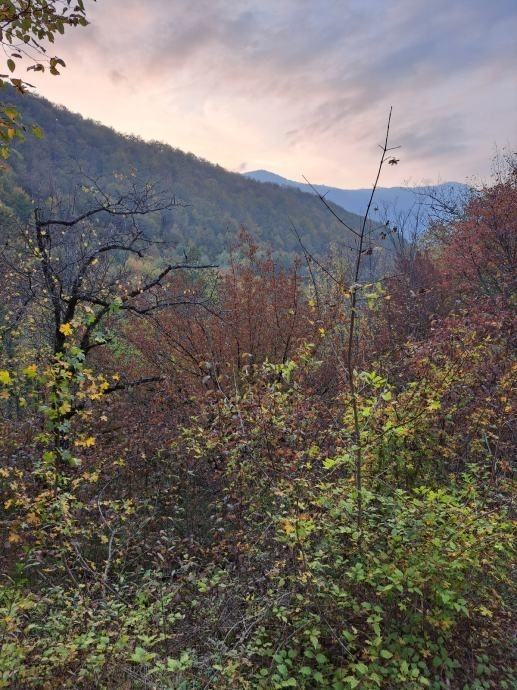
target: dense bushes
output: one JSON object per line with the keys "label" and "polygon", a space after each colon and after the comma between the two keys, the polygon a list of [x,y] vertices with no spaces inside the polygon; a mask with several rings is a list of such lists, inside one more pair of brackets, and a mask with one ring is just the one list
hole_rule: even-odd
{"label": "dense bushes", "polygon": [[[91,349],[81,349],[85,330],[95,322],[95,308],[78,310],[72,321],[61,325],[62,345],[55,351],[37,302],[20,302],[19,273],[3,263],[13,282],[3,304],[0,363],[3,572],[0,595],[0,686],[12,688],[284,688],[486,690],[515,686],[511,642],[512,563],[511,474],[514,382],[511,269],[500,249],[515,241],[516,189],[512,175],[495,189],[482,190],[461,218],[436,232],[434,242],[414,255],[422,270],[401,262],[398,276],[362,288],[357,346],[357,398],[363,466],[362,515],[358,521],[354,450],[357,440],[342,352],[347,333],[348,269],[341,264],[337,282],[312,264],[310,281],[300,266],[281,270],[246,237],[223,276],[176,275],[160,287],[159,297],[168,308],[144,314],[126,309],[129,275],[115,285],[102,274],[111,298],[103,326],[89,330]],[[484,229],[471,250],[491,276],[488,290],[484,271],[450,270],[465,260],[464,234],[481,221]],[[485,223],[487,203],[497,222]],[[494,195],[503,194],[504,204],[492,204]]]}

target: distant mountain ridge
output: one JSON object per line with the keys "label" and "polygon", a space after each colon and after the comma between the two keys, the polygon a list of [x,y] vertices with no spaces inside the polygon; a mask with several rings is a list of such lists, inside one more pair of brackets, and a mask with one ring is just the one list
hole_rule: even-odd
{"label": "distant mountain ridge", "polygon": [[[377,188],[375,198],[375,207],[379,209],[377,214],[381,215],[389,210],[393,210],[405,214],[410,213],[418,201],[425,203],[425,195],[431,190],[438,195],[456,196],[462,194],[468,189],[467,185],[456,182],[446,182],[435,185],[408,187]],[[313,184],[314,188],[321,194],[325,194],[326,200],[338,205],[355,214],[364,215],[371,193],[371,188],[359,189],[346,189],[318,184]],[[274,184],[282,187],[295,188],[307,193],[314,194],[309,184],[297,182],[266,170],[254,170],[242,174],[246,177],[264,183]]]}

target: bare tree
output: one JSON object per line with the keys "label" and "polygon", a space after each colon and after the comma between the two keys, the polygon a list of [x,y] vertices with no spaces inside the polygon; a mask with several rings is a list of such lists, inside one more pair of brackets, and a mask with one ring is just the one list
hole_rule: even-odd
{"label": "bare tree", "polygon": [[[173,271],[209,268],[214,266],[185,263],[165,264],[153,273],[138,275],[128,268],[128,256],[144,259],[158,242],[149,237],[140,227],[139,218],[174,208],[178,203],[158,192],[153,185],[148,184],[140,188],[134,187],[122,194],[110,196],[99,188],[89,208],[70,217],[56,217],[39,208],[35,210],[33,222],[21,231],[19,246],[7,247],[2,251],[2,259],[17,276],[20,288],[19,302],[27,307],[32,303],[39,307],[51,325],[53,354],[62,351],[66,336],[62,326],[71,323],[81,307],[87,305],[91,315],[82,335],[80,346],[86,353],[95,346],[91,336],[113,309],[143,314],[187,301],[183,296],[162,295],[164,282]],[[20,252],[25,259],[18,262]],[[16,256],[10,256],[13,249]]]}

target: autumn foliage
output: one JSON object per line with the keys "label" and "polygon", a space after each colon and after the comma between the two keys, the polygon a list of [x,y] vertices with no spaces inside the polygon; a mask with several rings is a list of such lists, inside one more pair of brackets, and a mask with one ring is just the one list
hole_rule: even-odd
{"label": "autumn foliage", "polygon": [[[305,256],[292,266],[280,265],[244,231],[229,250],[228,266],[199,270],[189,262],[167,270],[149,260],[149,247],[133,225],[116,225],[117,247],[84,220],[80,235],[63,236],[57,223],[46,225],[40,248],[30,242],[30,228],[0,254],[2,275],[10,281],[0,311],[0,472],[2,548],[0,688],[286,688],[475,690],[512,688],[515,681],[511,652],[512,462],[515,387],[514,331],[517,188],[513,169],[504,178],[474,194],[460,217],[435,226],[414,248],[402,244],[386,276],[351,286],[348,267]],[[358,327],[354,339],[363,474],[361,523],[357,522],[354,450],[357,440],[344,352],[348,334],[350,290],[357,290]],[[135,207],[123,206],[128,219]]]}

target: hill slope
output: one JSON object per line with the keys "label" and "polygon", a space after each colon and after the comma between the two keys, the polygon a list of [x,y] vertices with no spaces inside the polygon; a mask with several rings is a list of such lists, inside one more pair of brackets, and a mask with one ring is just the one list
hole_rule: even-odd
{"label": "hill slope", "polygon": [[[262,184],[159,142],[145,142],[135,137],[122,135],[107,127],[72,113],[41,98],[28,95],[21,96],[11,91],[7,97],[21,113],[25,124],[38,123],[46,134],[41,141],[28,136],[27,141],[17,143],[9,161],[16,183],[35,200],[46,199],[52,189],[63,195],[71,194],[83,178],[82,173],[97,177],[102,176],[106,185],[118,185],[114,174],[131,172],[142,181],[157,181],[179,200],[189,205],[146,221],[152,225],[148,228],[157,238],[171,242],[169,251],[182,252],[186,246],[196,246],[203,257],[221,259],[239,228],[243,226],[259,240],[271,246],[279,258],[291,258],[300,248],[291,228],[294,223],[312,252],[324,252],[334,240],[345,239],[343,229],[322,206],[318,200],[298,190]],[[357,227],[361,220],[358,216],[338,209],[350,226]]]}

